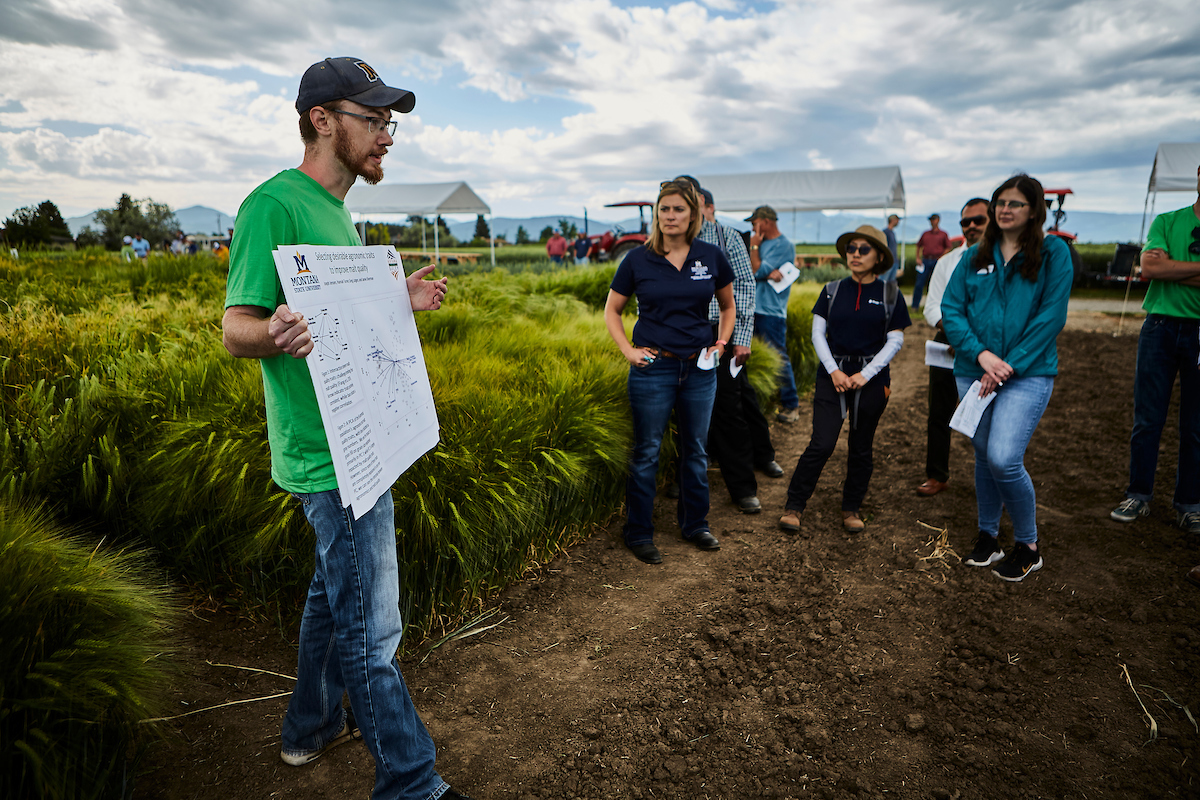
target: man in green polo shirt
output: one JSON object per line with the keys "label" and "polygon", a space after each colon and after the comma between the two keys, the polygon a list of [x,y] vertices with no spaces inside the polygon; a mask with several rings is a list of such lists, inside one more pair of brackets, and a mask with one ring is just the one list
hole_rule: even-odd
{"label": "man in green polo shirt", "polygon": [[[287,306],[272,255],[279,245],[361,246],[343,200],[358,177],[375,184],[383,177],[382,163],[396,126],[392,112],[408,113],[415,105],[413,93],[386,86],[370,66],[356,58],[330,58],[309,67],[302,79],[296,104],[305,151],[301,167],[280,173],[255,189],[240,207],[232,247],[222,339],[232,356],[260,359],[263,375],[273,480],[299,500],[316,536],[316,565],[301,623],[296,684],[282,725],[281,760],[299,767],[349,739],[362,737],[376,763],[375,799],[454,800],[464,796],[450,788],[435,771],[435,747],[412,702],[395,656],[402,636],[394,511],[390,490],[361,518],[345,512],[309,370],[304,360],[314,345],[305,317]],[[413,310],[439,309],[447,287],[446,279],[425,280],[433,265],[416,271],[406,280]],[[349,697],[352,716],[342,709],[343,694]]]}
{"label": "man in green polo shirt", "polygon": [[[1200,534],[1200,167],[1197,171],[1197,200],[1193,205],[1157,216],[1151,226],[1141,258],[1142,275],[1151,279],[1143,305],[1148,314],[1139,338],[1134,391],[1134,424],[1131,436],[1130,480],[1125,499],[1110,515],[1117,521],[1130,522],[1149,514],[1161,434],[1164,426],[1176,373],[1180,381],[1179,429],[1180,439],[1174,502],[1177,526],[1188,533]],[[1190,573],[1189,579],[1200,581],[1200,566]]]}

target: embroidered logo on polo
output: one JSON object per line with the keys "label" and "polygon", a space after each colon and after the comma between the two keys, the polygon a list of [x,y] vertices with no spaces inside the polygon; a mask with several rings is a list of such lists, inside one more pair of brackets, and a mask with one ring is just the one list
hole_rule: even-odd
{"label": "embroidered logo on polo", "polygon": [[698,281],[711,279],[713,277],[710,273],[708,267],[698,260],[696,260],[691,268],[692,274],[690,279]]}
{"label": "embroidered logo on polo", "polygon": [[885,304],[882,301],[874,299],[868,299],[867,301],[869,305],[870,304],[882,306]]}
{"label": "embroidered logo on polo", "polygon": [[369,81],[374,82],[378,81],[379,77],[373,68],[364,62],[358,61],[360,62],[355,62],[355,66],[364,72]]}

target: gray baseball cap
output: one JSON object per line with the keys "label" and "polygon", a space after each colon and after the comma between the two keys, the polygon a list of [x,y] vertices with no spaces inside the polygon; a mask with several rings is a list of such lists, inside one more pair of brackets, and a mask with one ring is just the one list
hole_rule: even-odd
{"label": "gray baseball cap", "polygon": [[373,68],[361,59],[350,57],[328,58],[309,67],[304,74],[300,83],[296,106],[298,113],[303,114],[315,106],[331,101],[345,99],[373,108],[388,108],[400,113],[409,113],[415,107],[415,95],[409,91],[386,86]]}

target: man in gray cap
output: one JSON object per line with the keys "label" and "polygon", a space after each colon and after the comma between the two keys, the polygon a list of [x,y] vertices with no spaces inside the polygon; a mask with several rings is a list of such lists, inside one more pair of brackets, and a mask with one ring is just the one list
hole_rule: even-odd
{"label": "man in gray cap", "polygon": [[[410,112],[416,101],[411,92],[386,86],[369,64],[357,58],[330,58],[309,67],[302,79],[296,104],[305,151],[301,167],[282,172],[255,189],[238,209],[238,234],[232,242],[223,335],[225,346],[233,356],[261,360],[274,482],[298,499],[316,535],[315,572],[309,590],[300,629],[297,680],[282,727],[281,759],[290,766],[302,766],[350,738],[363,738],[376,764],[375,798],[425,800],[461,798],[435,771],[435,747],[412,702],[395,656],[402,636],[394,509],[390,490],[358,520],[345,512],[308,367],[303,360],[314,348],[305,316],[288,309],[272,256],[277,246],[305,243],[338,246],[362,245],[342,201],[358,177],[375,184],[383,177],[382,163],[395,129],[392,112]],[[446,279],[425,280],[433,265],[417,270],[407,281],[413,310],[439,309],[447,287]],[[349,695],[351,715],[343,711],[342,696]]]}

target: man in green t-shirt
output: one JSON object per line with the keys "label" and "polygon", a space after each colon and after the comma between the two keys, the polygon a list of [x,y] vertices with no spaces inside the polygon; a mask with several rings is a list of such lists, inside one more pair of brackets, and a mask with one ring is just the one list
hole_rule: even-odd
{"label": "man in green t-shirt", "polygon": [[[1139,338],[1134,391],[1134,424],[1131,436],[1130,480],[1125,501],[1110,513],[1113,519],[1127,523],[1149,514],[1160,439],[1166,419],[1176,373],[1180,380],[1179,430],[1180,442],[1174,501],[1177,526],[1189,533],[1200,534],[1200,167],[1197,171],[1197,200],[1193,205],[1156,217],[1151,226],[1141,258],[1142,275],[1151,279],[1143,305],[1148,314]],[[1200,583],[1200,566],[1189,572],[1189,579]]]}
{"label": "man in green t-shirt", "polygon": [[[314,345],[305,317],[287,306],[272,255],[277,246],[296,244],[361,246],[343,200],[359,176],[373,185],[383,177],[382,160],[393,140],[392,112],[408,113],[416,102],[412,93],[386,86],[370,66],[356,58],[330,58],[309,67],[302,79],[296,104],[305,151],[301,167],[278,174],[254,190],[240,208],[232,244],[222,340],[232,356],[261,359],[274,481],[298,499],[316,535],[316,565],[301,623],[296,685],[283,722],[281,758],[289,765],[301,766],[351,738],[363,738],[376,764],[375,798],[418,800],[461,798],[434,770],[435,747],[412,702],[395,657],[402,635],[394,510],[390,490],[367,513],[356,519],[344,510],[306,358]],[[413,310],[439,309],[447,288],[447,279],[425,280],[433,265],[417,270],[406,280]],[[342,710],[343,694],[349,696],[351,715]]]}

